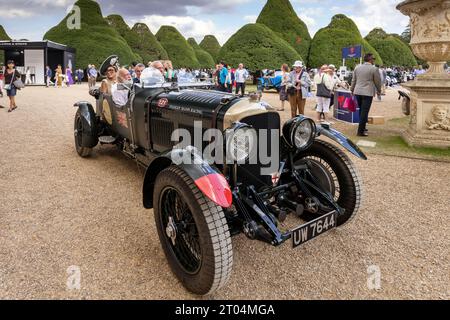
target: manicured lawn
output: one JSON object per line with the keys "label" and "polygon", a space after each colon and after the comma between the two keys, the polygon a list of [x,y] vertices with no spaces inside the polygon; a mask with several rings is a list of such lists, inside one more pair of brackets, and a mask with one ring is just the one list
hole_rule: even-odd
{"label": "manicured lawn", "polygon": [[[405,142],[401,136],[395,135],[389,136],[371,137],[365,140],[376,142],[377,144],[375,148],[361,148],[365,151],[369,153],[373,152],[378,153],[390,154],[400,156],[410,156],[415,157],[419,156],[432,159],[439,159],[446,160],[450,161],[450,149],[440,149],[428,147],[411,147]],[[360,139],[355,139],[356,142]]]}

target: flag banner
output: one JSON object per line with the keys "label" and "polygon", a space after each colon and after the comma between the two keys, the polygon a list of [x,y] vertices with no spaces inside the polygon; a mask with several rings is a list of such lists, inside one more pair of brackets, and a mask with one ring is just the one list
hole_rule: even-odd
{"label": "flag banner", "polygon": [[362,47],[360,44],[359,46],[355,46],[344,48],[342,50],[342,58],[344,59],[361,58],[362,56]]}

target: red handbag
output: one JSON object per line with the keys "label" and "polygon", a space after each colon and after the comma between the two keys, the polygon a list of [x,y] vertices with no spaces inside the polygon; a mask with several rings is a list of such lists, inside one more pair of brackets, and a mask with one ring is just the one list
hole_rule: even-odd
{"label": "red handbag", "polygon": [[346,98],[346,99],[343,106],[344,109],[348,109],[351,112],[356,112],[357,110],[356,104],[353,98],[353,97],[351,98]]}

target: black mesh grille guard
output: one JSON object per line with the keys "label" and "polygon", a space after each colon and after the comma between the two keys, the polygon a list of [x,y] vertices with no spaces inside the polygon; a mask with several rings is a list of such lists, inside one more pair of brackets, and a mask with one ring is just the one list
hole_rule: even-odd
{"label": "black mesh grille guard", "polygon": [[216,105],[229,102],[237,98],[235,95],[229,94],[217,91],[197,90],[185,90],[178,94],[177,93],[176,97],[171,97],[171,101],[189,102]]}

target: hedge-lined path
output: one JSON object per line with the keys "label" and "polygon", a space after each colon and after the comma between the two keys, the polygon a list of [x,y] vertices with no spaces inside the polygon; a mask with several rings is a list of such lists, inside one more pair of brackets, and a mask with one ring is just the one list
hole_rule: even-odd
{"label": "hedge-lined path", "polygon": [[[0,112],[0,299],[72,298],[119,299],[190,299],[195,297],[186,292],[172,275],[160,246],[151,212],[143,209],[141,203],[142,171],[113,148],[105,146],[97,149],[92,159],[81,159],[76,155],[73,145],[73,103],[78,100],[92,100],[87,93],[87,87],[83,85],[65,89],[30,87],[20,92],[17,98],[19,109],[10,115],[4,108]],[[360,216],[351,224],[293,251],[289,243],[279,248],[273,248],[258,242],[252,242],[241,236],[234,238],[235,262],[230,284],[212,298],[219,299],[238,299],[383,298],[416,298],[449,299],[449,258],[450,164],[379,156],[371,156],[368,162],[356,161],[365,182],[366,200]],[[367,268],[372,265],[379,266],[382,274],[380,291],[369,290],[367,286]],[[67,268],[78,265],[81,272],[81,290],[67,291]],[[7,104],[4,97],[0,104]]]}

